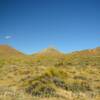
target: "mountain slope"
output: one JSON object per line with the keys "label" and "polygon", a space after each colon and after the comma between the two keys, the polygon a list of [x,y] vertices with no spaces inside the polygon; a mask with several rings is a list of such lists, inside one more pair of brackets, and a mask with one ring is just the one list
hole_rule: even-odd
{"label": "mountain slope", "polygon": [[54,48],[47,48],[35,54],[37,55],[50,56],[55,57],[63,55],[65,55],[56,49]]}
{"label": "mountain slope", "polygon": [[[90,50],[85,50],[72,53],[68,54],[64,54],[55,49],[51,48],[48,48],[44,50],[33,55],[29,56],[24,55],[16,50],[8,46],[2,45],[0,50],[0,92],[3,94],[9,93],[7,95],[1,96],[0,95],[0,100],[28,100],[100,100],[100,57],[99,55],[100,49],[98,48]],[[8,60],[4,59],[1,58],[8,58]]]}
{"label": "mountain slope", "polygon": [[94,49],[89,49],[75,52],[71,53],[66,55],[65,60],[66,63],[67,61],[70,65],[74,65],[77,66],[75,65],[81,66],[94,65],[92,66],[99,65],[100,65],[100,47],[98,47]]}
{"label": "mountain slope", "polygon": [[7,45],[0,45],[0,58],[4,57],[3,58],[15,57],[19,57],[24,56],[24,54],[11,47]]}
{"label": "mountain slope", "polygon": [[50,66],[54,65],[59,62],[60,62],[64,59],[65,55],[56,49],[54,48],[48,48],[46,49],[45,49],[39,52],[34,55],[33,56],[33,57],[35,64],[40,65],[45,65],[49,66],[50,64]]}
{"label": "mountain slope", "polygon": [[98,48],[84,50],[75,52],[73,52],[74,55],[85,56],[100,56],[100,47],[96,47]]}

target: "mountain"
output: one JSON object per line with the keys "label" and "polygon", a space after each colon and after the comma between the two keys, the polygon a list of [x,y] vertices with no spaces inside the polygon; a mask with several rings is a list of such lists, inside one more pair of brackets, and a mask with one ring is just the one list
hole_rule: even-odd
{"label": "mountain", "polygon": [[54,48],[48,48],[41,51],[33,55],[34,63],[36,65],[41,65],[50,66],[52,65],[55,66],[53,65],[58,66],[63,66],[70,65],[75,66],[73,65],[77,66],[76,65],[80,66],[91,65],[100,65],[100,47],[98,47],[94,49],[90,49],[78,51],[67,54],[65,54],[61,52]]}
{"label": "mountain", "polygon": [[[0,45],[0,94],[1,92],[0,100],[51,100],[100,100],[100,47],[93,49],[79,51],[67,54],[64,54],[54,48],[48,48],[34,54],[30,55],[26,55],[11,47],[7,45]],[[4,94],[3,96],[1,95]]]}
{"label": "mountain", "polygon": [[56,64],[56,63],[60,62],[64,59],[65,55],[56,49],[54,48],[47,48],[39,52],[34,55],[33,56],[34,61],[37,66],[37,64],[40,65],[47,65],[47,66],[51,65],[51,66]]}
{"label": "mountain", "polygon": [[13,48],[8,45],[0,45],[0,59],[2,57],[3,58],[16,57],[21,57],[25,55],[21,52],[20,52],[17,50]]}
{"label": "mountain", "polygon": [[73,52],[74,55],[85,56],[97,56],[95,55],[99,56],[100,54],[100,47],[96,47],[98,48],[84,50],[75,52]]}
{"label": "mountain", "polygon": [[47,48],[41,51],[39,52],[42,53],[61,53],[61,52],[54,48]]}
{"label": "mountain", "polygon": [[55,57],[61,55],[65,55],[56,49],[54,48],[47,48],[37,53],[37,55],[52,56]]}
{"label": "mountain", "polygon": [[66,53],[65,62],[71,63],[69,64],[73,65],[77,65],[80,66],[78,65],[82,66],[91,65],[95,66],[96,65],[100,65],[100,47],[96,47],[98,48],[84,50],[74,52],[67,54]]}
{"label": "mountain", "polygon": [[[22,56],[26,54],[23,54],[23,53],[8,45],[0,45],[0,56]],[[37,56],[41,56],[39,55],[46,56],[50,56],[57,57],[62,56],[66,54],[61,52],[54,48],[47,48],[43,50],[34,54],[31,55],[35,56],[33,55]],[[91,56],[92,55],[97,56],[95,55],[99,56],[100,54],[100,47],[98,47],[94,49],[89,49],[85,50],[77,51],[67,54],[66,55],[75,55],[84,56]]]}

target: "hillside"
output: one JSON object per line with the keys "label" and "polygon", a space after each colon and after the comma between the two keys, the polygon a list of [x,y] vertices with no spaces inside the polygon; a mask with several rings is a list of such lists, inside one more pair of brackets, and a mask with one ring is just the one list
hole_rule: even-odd
{"label": "hillside", "polygon": [[68,54],[64,54],[57,50],[53,48],[48,48],[41,51],[37,53],[30,55],[26,55],[9,46],[3,45],[1,45],[0,48],[0,92],[2,95],[0,94],[0,100],[100,100],[100,49],[99,47],[94,49],[88,50],[84,50],[75,52]]}
{"label": "hillside", "polygon": [[90,56],[97,56],[95,55],[100,56],[100,47],[95,47],[97,48],[84,50],[81,51],[73,52],[73,54],[83,56],[87,56],[85,55]]}
{"label": "hillside", "polygon": [[3,58],[16,57],[21,57],[25,55],[21,52],[20,52],[13,48],[7,45],[0,45],[0,58],[3,57]]}
{"label": "hillside", "polygon": [[47,66],[51,65],[51,66],[56,64],[56,62],[60,62],[63,61],[63,60],[65,56],[65,55],[56,49],[54,48],[47,48],[39,52],[34,55],[33,54],[34,64],[37,65],[43,65]]}
{"label": "hillside", "polygon": [[57,66],[64,66],[68,65],[73,66],[80,66],[93,65],[91,66],[95,65],[93,66],[98,65],[100,65],[100,47],[98,47],[94,49],[90,49],[79,51],[74,52],[67,54],[65,54],[53,48],[48,48],[41,51],[37,53],[32,56],[33,57],[33,61],[35,65],[39,65],[52,66],[50,65]]}
{"label": "hillside", "polygon": [[84,50],[80,51],[77,51],[66,55],[65,59],[66,63],[69,59],[69,63],[72,65],[76,65],[85,66],[89,65],[93,66],[97,65],[100,66],[100,47],[96,47],[98,48]]}

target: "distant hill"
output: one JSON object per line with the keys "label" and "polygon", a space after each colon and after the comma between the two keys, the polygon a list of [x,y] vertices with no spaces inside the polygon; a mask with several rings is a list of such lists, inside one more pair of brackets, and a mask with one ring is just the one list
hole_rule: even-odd
{"label": "distant hill", "polygon": [[73,52],[74,55],[85,56],[97,56],[95,55],[99,56],[100,54],[100,47],[96,47],[98,48],[84,50],[75,52]]}
{"label": "distant hill", "polygon": [[23,57],[25,55],[23,53],[15,49],[8,45],[0,45],[0,58],[8,58],[15,57],[15,58],[19,57]]}
{"label": "distant hill", "polygon": [[[84,50],[72,52],[73,53],[65,54],[63,53],[54,48],[47,48],[41,51],[31,55],[35,56],[33,55],[37,56],[35,55],[39,56],[41,55],[44,56],[51,56],[56,57],[56,56],[60,57],[58,56],[69,55],[73,55],[86,56],[91,56],[92,55],[97,56],[95,55],[99,56],[100,54],[100,47],[96,47],[98,48]],[[0,56],[15,56],[13,55],[17,56],[21,56],[25,55],[25,54],[8,45],[0,45]]]}
{"label": "distant hill", "polygon": [[65,55],[56,49],[54,48],[47,48],[41,51],[36,53],[35,55],[40,56],[47,56],[58,57],[63,55]]}
{"label": "distant hill", "polygon": [[33,59],[36,61],[33,61],[37,63],[35,64],[44,65],[54,65],[58,66],[56,65],[62,66],[71,65],[75,66],[73,65],[79,65],[83,66],[91,64],[89,65],[100,65],[100,47],[96,47],[98,48],[83,50],[74,52],[67,54],[65,54],[61,52],[54,48],[48,48],[41,51],[33,55]]}
{"label": "distant hill", "polygon": [[0,100],[51,100],[100,100],[100,47],[98,47],[94,49],[85,50],[74,52],[67,54],[65,54],[61,52],[54,48],[48,48],[34,54],[30,55],[26,55],[19,51],[7,45],[0,45],[0,93],[2,94],[6,94],[8,95],[0,96]]}
{"label": "distant hill", "polygon": [[63,53],[54,48],[47,48],[35,54],[33,54],[33,59],[34,59],[36,63],[34,64],[45,65],[54,65],[58,62],[62,61],[65,56]]}
{"label": "distant hill", "polygon": [[91,64],[92,65],[100,65],[100,47],[99,47],[92,49],[83,50],[74,52],[67,54],[65,54],[61,52],[54,48],[47,48],[43,50],[41,50],[41,51],[31,55],[26,55],[19,51],[7,45],[0,45],[0,59],[8,59],[10,58],[15,59],[19,59],[19,61],[24,61],[26,63],[31,63],[31,65],[39,65],[52,66],[56,65],[54,66],[59,66],[74,65],[72,66],[76,65],[80,65],[83,66]]}
{"label": "distant hill", "polygon": [[100,65],[100,47],[96,47],[98,48],[84,50],[74,52],[67,54],[66,53],[65,62],[68,62],[73,65],[78,65],[82,66],[91,65]]}

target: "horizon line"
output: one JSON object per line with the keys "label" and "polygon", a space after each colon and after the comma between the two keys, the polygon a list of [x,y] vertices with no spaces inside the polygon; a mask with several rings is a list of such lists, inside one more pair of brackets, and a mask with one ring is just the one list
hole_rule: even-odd
{"label": "horizon line", "polygon": [[100,46],[97,46],[93,48],[89,48],[77,50],[73,50],[68,52],[64,52],[54,47],[48,47],[35,52],[31,53],[27,53],[22,50],[20,50],[13,46],[9,44],[0,44],[0,46],[7,46],[16,50],[26,55],[30,55],[43,51],[45,49],[53,48],[54,49],[62,53],[63,54],[67,54],[77,52],[86,50],[90,50],[95,49],[100,47]]}

